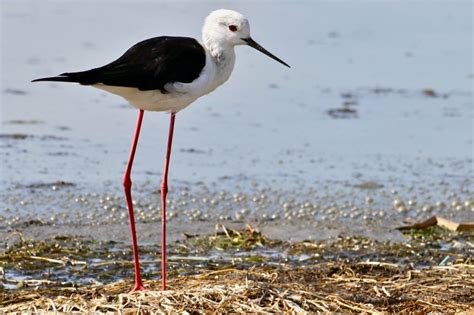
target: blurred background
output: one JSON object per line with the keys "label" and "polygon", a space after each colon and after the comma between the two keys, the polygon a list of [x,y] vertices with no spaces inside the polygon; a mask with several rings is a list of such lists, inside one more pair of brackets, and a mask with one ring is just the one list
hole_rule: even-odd
{"label": "blurred background", "polygon": [[[1,79],[1,184],[3,195],[0,215],[12,222],[28,217],[48,217],[51,212],[61,213],[71,208],[83,213],[103,208],[96,202],[106,194],[117,197],[117,205],[121,204],[122,177],[138,112],[122,99],[99,90],[70,84],[30,83],[31,79],[101,66],[117,58],[137,41],[160,35],[200,37],[203,20],[214,9],[227,8],[239,11],[249,19],[253,38],[293,67],[288,69],[248,47],[236,47],[237,62],[230,80],[210,95],[203,97],[177,115],[175,139],[169,181],[172,198],[178,198],[184,190],[198,189],[211,196],[222,191],[252,195],[256,190],[273,192],[273,202],[261,205],[252,202],[214,209],[204,205],[190,207],[209,215],[200,219],[235,219],[244,207],[252,215],[288,219],[286,203],[297,209],[306,201],[320,205],[321,212],[310,211],[300,218],[342,220],[356,211],[364,222],[375,216],[392,217],[399,221],[409,215],[417,217],[421,211],[464,217],[472,215],[473,141],[472,1],[57,1],[16,1],[1,1],[2,46]],[[146,112],[132,178],[144,205],[154,205],[159,187],[168,127],[168,114]],[[72,201],[86,195],[93,199],[87,207]],[[188,205],[183,205],[175,210],[186,213]]]}

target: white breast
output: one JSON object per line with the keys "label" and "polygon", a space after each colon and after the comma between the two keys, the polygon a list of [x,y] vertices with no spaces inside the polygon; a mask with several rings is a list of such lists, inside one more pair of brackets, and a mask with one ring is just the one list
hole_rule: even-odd
{"label": "white breast", "polygon": [[177,112],[183,109],[200,97],[211,92],[228,80],[232,72],[235,62],[235,54],[233,49],[215,59],[206,49],[206,63],[199,77],[190,83],[181,83],[179,82],[167,84],[165,88],[169,93],[164,94],[159,90],[140,91],[136,88],[112,86],[101,84],[96,84],[92,86],[123,97],[132,105],[136,108],[151,111],[158,111]]}

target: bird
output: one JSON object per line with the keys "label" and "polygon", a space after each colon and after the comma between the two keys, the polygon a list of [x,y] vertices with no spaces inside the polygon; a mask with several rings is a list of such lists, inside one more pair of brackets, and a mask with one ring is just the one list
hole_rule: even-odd
{"label": "bird", "polygon": [[129,216],[135,275],[135,283],[132,292],[145,290],[141,276],[131,188],[132,186],[131,173],[145,110],[170,113],[170,120],[166,154],[160,188],[162,205],[161,288],[166,291],[166,198],[168,190],[168,175],[176,114],[202,96],[209,94],[228,80],[233,70],[236,58],[234,46],[248,45],[289,68],[289,65],[265,49],[250,36],[250,27],[248,19],[239,12],[226,9],[219,9],[211,12],[205,19],[202,29],[202,41],[190,37],[162,36],[144,40],[134,45],[115,61],[100,67],[85,71],[63,73],[57,76],[36,79],[31,82],[48,81],[78,83],[82,85],[94,87],[122,97],[139,111],[128,161],[123,178],[123,185]]}

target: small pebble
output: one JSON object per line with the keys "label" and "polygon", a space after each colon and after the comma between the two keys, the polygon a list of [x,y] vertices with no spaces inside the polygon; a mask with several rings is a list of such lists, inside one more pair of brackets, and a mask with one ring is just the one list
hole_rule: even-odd
{"label": "small pebble", "polygon": [[429,205],[424,205],[422,209],[423,212],[431,212],[433,210],[433,206]]}
{"label": "small pebble", "polygon": [[440,201],[439,201],[437,202],[436,203],[436,207],[440,209],[442,209],[446,208],[446,204],[444,202]]}
{"label": "small pebble", "polygon": [[403,201],[399,199],[394,199],[396,200],[393,200],[392,204],[395,209],[397,209],[402,206],[405,207],[404,203]]}

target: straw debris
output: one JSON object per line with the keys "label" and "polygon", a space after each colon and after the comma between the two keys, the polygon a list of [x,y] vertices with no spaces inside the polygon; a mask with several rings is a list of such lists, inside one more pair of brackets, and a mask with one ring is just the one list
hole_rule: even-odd
{"label": "straw debris", "polygon": [[[170,313],[219,312],[259,313],[272,312],[297,313],[316,312],[368,313],[372,314],[409,312],[424,313],[474,313],[474,270],[470,235],[446,233],[436,228],[407,235],[407,243],[380,242],[356,237],[343,237],[330,241],[287,242],[269,239],[251,227],[241,231],[236,231],[220,226],[212,236],[193,237],[170,245],[170,275],[167,292],[160,289],[157,247],[143,247],[142,266],[148,269],[144,292],[128,293],[133,286],[133,282],[118,279],[131,279],[131,253],[121,250],[120,244],[111,242],[101,243],[75,238],[58,237],[47,242],[26,240],[21,237],[18,243],[7,248],[0,256],[0,303],[0,314],[7,313],[39,312],[120,313],[124,314],[165,312]],[[223,256],[214,256],[217,251]]]}
{"label": "straw debris", "polygon": [[31,291],[28,295],[22,292],[8,296],[3,295],[0,304],[0,312],[36,312],[41,311],[64,312],[118,312],[126,314],[132,313],[167,312],[195,312],[199,311],[214,312],[360,312],[373,314],[383,312],[433,312],[452,313],[474,311],[474,265],[464,264],[415,270],[395,265],[376,262],[365,262],[350,265],[342,263],[328,263],[300,268],[274,267],[253,267],[248,270],[230,269],[205,272],[198,275],[174,278],[170,280],[168,291],[160,291],[160,281],[146,281],[146,292],[126,293],[132,286],[131,282],[119,281],[112,284],[78,288],[65,288],[54,291],[48,290]]}

